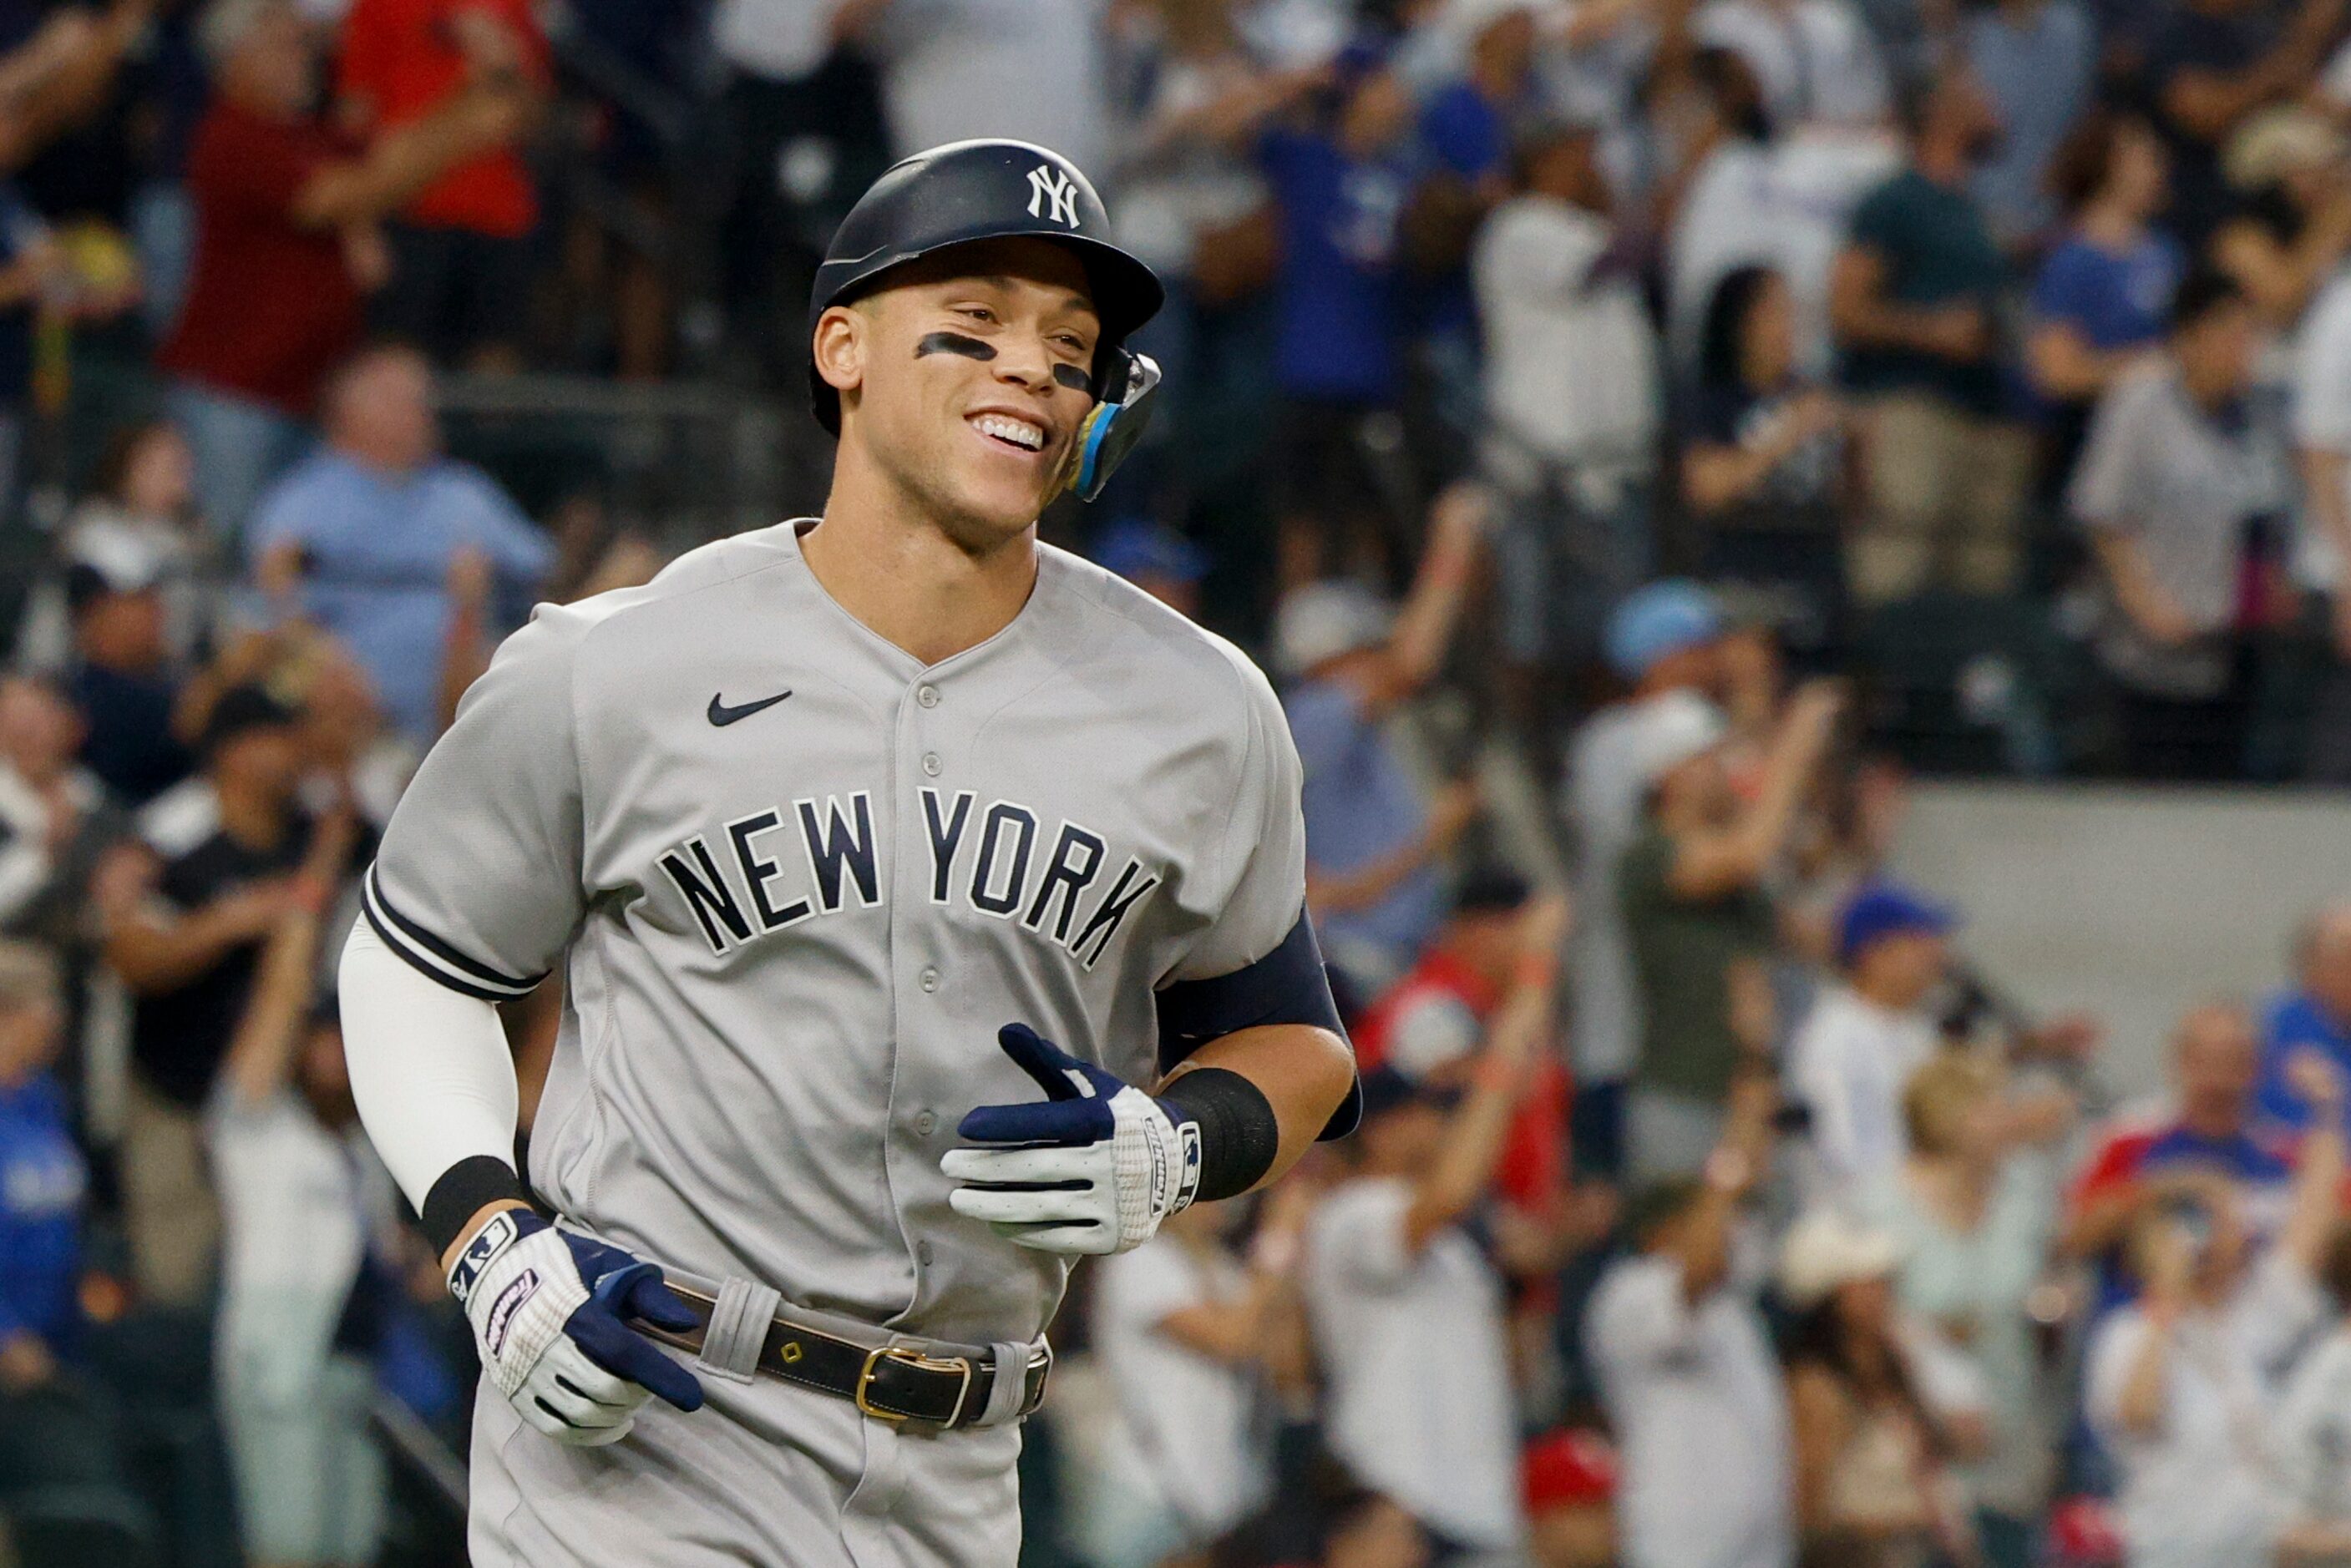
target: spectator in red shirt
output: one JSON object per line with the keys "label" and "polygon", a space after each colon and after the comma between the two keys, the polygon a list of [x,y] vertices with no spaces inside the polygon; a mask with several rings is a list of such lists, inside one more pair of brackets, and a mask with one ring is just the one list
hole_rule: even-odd
{"label": "spectator in red shirt", "polygon": [[[371,303],[371,323],[379,331],[418,344],[438,361],[500,370],[520,368],[517,327],[526,316],[531,257],[528,239],[538,218],[538,202],[528,171],[512,144],[499,143],[456,162],[403,203],[386,230],[393,263],[390,281]],[[528,0],[355,0],[344,21],[336,85],[339,120],[352,132],[376,138],[423,123],[464,96],[475,78],[472,60],[502,36],[512,41],[516,87],[535,103],[546,91],[549,53]]]}
{"label": "spectator in red shirt", "polygon": [[[1362,1068],[1388,1064],[1416,1083],[1477,1054],[1501,1004],[1524,987],[1550,991],[1555,981],[1556,950],[1568,925],[1565,901],[1557,896],[1535,898],[1524,879],[1504,869],[1472,873],[1458,891],[1452,913],[1419,961],[1377,999],[1352,1033]],[[1545,1051],[1535,1057],[1497,1170],[1496,1190],[1522,1213],[1554,1220],[1565,1189],[1567,1078],[1557,1055]]]}
{"label": "spectator in red shirt", "polygon": [[[2233,1206],[2260,1238],[2273,1235],[2286,1215],[2293,1168],[2288,1149],[2261,1126],[2255,1095],[2261,1079],[2261,1048],[2251,1019],[2240,1005],[2210,1004],[2194,1008],[2182,1019],[2172,1042],[2173,1097],[2146,1113],[2120,1115],[2104,1132],[2074,1181],[2061,1250],[2074,1256],[2111,1265],[2121,1241],[2147,1201],[2176,1185],[2225,1181],[2234,1191]],[[2119,1287],[2110,1270],[2101,1294],[2110,1303]]]}
{"label": "spectator in red shirt", "polygon": [[171,410],[196,452],[198,493],[214,523],[234,536],[264,485],[299,453],[314,400],[325,376],[360,344],[362,292],[383,280],[383,244],[376,223],[453,166],[515,138],[528,115],[516,43],[482,28],[468,32],[474,59],[465,92],[360,151],[311,111],[321,62],[320,40],[290,0],[218,0],[203,22],[202,43],[216,71],[217,99],[196,132],[187,173],[199,225],[187,302],[158,359],[174,379]]}

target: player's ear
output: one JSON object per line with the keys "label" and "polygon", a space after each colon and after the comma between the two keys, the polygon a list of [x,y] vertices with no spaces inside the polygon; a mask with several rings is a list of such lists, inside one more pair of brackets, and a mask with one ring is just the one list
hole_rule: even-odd
{"label": "player's ear", "polygon": [[813,366],[820,379],[838,392],[846,393],[860,387],[874,324],[867,314],[852,307],[835,306],[822,312],[816,326],[811,347]]}

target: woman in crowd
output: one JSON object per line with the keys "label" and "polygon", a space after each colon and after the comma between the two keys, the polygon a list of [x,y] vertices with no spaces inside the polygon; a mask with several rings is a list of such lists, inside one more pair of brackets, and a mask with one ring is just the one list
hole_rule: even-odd
{"label": "woman in crowd", "polygon": [[2242,1208],[2227,1179],[2178,1180],[2141,1212],[2129,1233],[2128,1251],[2143,1295],[2108,1316],[2089,1345],[2085,1402],[2090,1423],[2121,1469],[2118,1510],[2130,1568],[2235,1568],[2272,1562],[2284,1527],[2276,1490],[2281,1469],[2273,1400],[2276,1378],[2326,1308],[2315,1276],[2337,1219],[2344,1170],[2344,1085],[2339,1070],[2313,1052],[2290,1064],[2290,1082],[2312,1109],[2312,1129],[2303,1141],[2285,1226],[2258,1256]]}
{"label": "woman in crowd", "polygon": [[1794,297],[1782,274],[1750,265],[1730,271],[1715,288],[1705,311],[1700,341],[1698,382],[1690,402],[1678,475],[1683,499],[1703,531],[1701,576],[1783,587],[1800,597],[1805,616],[1825,625],[1834,619],[1842,601],[1839,519],[1843,492],[1844,408],[1831,391],[1797,371]]}
{"label": "woman in crowd", "polygon": [[1992,1568],[2028,1568],[2033,1562],[2033,1532],[2048,1498],[2050,1445],[2032,1304],[2043,1278],[2054,1221],[2058,1173],[2045,1141],[2064,1130],[2056,1123],[2031,1126],[2007,1095],[1999,1064],[1981,1055],[1948,1054],[1931,1060],[1911,1076],[1903,1104],[1911,1153],[1896,1177],[1869,1196],[1872,1217],[1896,1239],[1904,1255],[1896,1287],[1902,1306],[1930,1323],[1974,1367],[1984,1390],[1989,1447],[1981,1459],[1962,1470],[1985,1562]]}
{"label": "woman in crowd", "polygon": [[1924,1568],[1943,1553],[1967,1560],[1974,1549],[1946,1462],[1984,1442],[1980,1394],[1966,1367],[1928,1333],[1901,1317],[1892,1286],[1900,1251],[1894,1235],[1834,1210],[1820,1210],[1796,1221],[1783,1243],[1780,1274],[1781,1294],[1796,1315],[1785,1352],[1795,1461],[1795,1512],[1804,1564],[1834,1563],[1842,1568]]}
{"label": "woman in crowd", "polygon": [[72,635],[65,576],[77,563],[109,576],[153,584],[162,597],[165,643],[172,660],[183,665],[202,657],[214,639],[222,609],[223,575],[216,541],[204,526],[195,507],[193,455],[182,431],[170,421],[155,420],[124,427],[112,437],[94,472],[87,496],[77,505],[57,543],[55,573],[35,590],[18,641],[19,661],[42,671],[62,669],[72,656]]}
{"label": "woman in crowd", "polygon": [[2125,370],[2160,342],[2171,298],[2185,266],[2179,244],[2152,224],[2167,201],[2168,166],[2163,146],[2152,126],[2137,116],[2101,110],[2083,120],[2060,146],[2050,171],[2049,182],[2069,222],[2066,234],[2043,261],[2032,287],[2025,365],[2031,387],[2047,411],[2043,473],[2045,493],[2060,492],[2082,442],[2090,408]]}

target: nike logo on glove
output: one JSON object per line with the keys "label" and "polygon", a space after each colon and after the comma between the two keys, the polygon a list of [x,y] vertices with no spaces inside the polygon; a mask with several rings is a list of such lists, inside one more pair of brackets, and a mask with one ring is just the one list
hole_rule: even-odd
{"label": "nike logo on glove", "polygon": [[783,701],[794,693],[788,689],[775,696],[733,707],[725,704],[720,694],[714,693],[706,711],[706,717],[712,725],[719,727],[729,725]]}

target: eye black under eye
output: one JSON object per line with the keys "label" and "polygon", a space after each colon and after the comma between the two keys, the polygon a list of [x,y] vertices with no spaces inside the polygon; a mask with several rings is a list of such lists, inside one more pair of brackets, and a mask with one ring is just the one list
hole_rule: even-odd
{"label": "eye black under eye", "polygon": [[1090,390],[1092,386],[1091,377],[1081,367],[1066,364],[1057,364],[1053,369],[1053,377],[1057,383],[1063,387],[1081,391]]}

